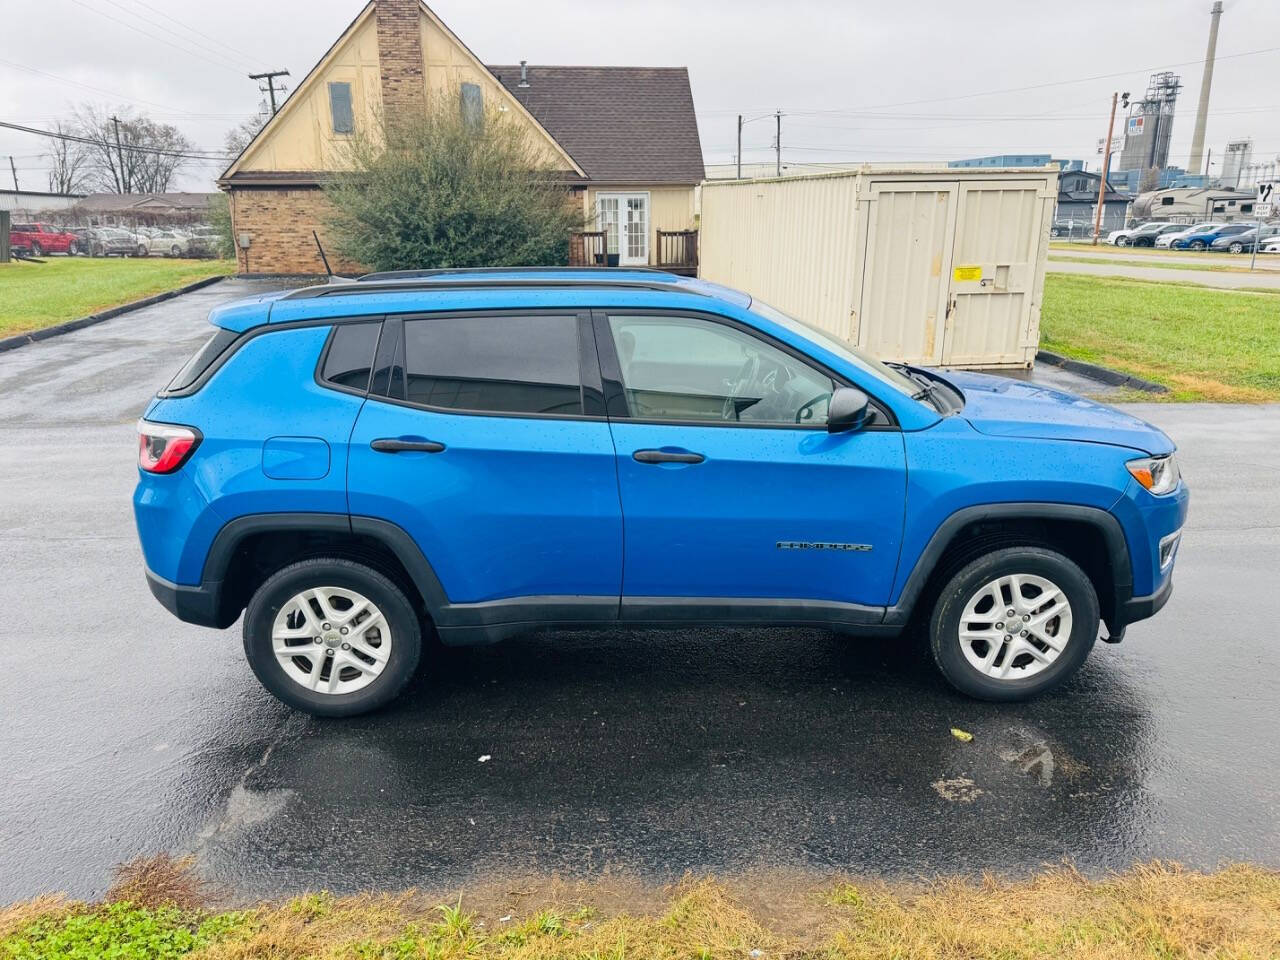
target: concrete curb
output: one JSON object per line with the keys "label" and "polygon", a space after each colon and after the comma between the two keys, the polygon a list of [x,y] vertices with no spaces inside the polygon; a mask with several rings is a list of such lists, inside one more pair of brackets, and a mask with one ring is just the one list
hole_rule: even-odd
{"label": "concrete curb", "polygon": [[1069,372],[1090,378],[1111,386],[1128,388],[1150,393],[1165,394],[1170,392],[1166,386],[1095,364],[1072,359],[1044,350],[1038,350],[1036,357],[1037,361],[1059,367]]}
{"label": "concrete curb", "polygon": [[38,330],[12,336],[0,340],[0,352],[5,352],[56,336],[76,331],[119,316],[202,288],[227,279],[224,274],[205,278],[175,289],[156,294],[149,297],[102,311],[98,313]]}

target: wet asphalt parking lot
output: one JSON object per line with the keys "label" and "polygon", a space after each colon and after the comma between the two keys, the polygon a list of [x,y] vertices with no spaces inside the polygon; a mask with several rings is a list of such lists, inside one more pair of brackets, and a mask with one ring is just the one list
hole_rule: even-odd
{"label": "wet asphalt parking lot", "polygon": [[[86,897],[102,892],[116,862],[160,850],[194,854],[204,875],[243,896],[301,890],[451,885],[505,870],[583,875],[617,870],[660,879],[692,871],[782,867],[896,876],[995,870],[1016,875],[1065,858],[1091,873],[1161,856],[1204,867],[1242,858],[1280,868],[1280,650],[1275,612],[1280,570],[1280,407],[1147,405],[1133,409],[1174,436],[1194,495],[1171,603],[1157,619],[1135,625],[1121,646],[1099,645],[1080,675],[1060,691],[1027,705],[982,705],[949,692],[916,642],[848,640],[823,631],[711,630],[536,634],[487,648],[434,650],[407,695],[386,711],[349,722],[318,721],[289,711],[260,689],[243,659],[238,626],[222,633],[178,623],[147,593],[128,500],[135,480],[134,422],[149,397],[207,334],[204,318],[213,303],[260,287],[232,281],[72,334],[0,355],[0,861],[0,902],[55,889]],[[953,725],[975,734],[970,744],[951,737]]]}

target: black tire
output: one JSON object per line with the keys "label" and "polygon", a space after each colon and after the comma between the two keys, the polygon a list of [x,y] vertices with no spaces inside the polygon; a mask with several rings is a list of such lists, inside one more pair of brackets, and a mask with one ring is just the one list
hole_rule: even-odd
{"label": "black tire", "polygon": [[173,258],[178,258],[181,253],[180,247],[176,244],[171,246],[170,251],[170,256]]}
{"label": "black tire", "polygon": [[33,241],[31,245],[32,256],[39,257],[43,255],[43,249],[38,241]]}
{"label": "black tire", "polygon": [[1239,254],[1243,253],[1245,248],[1243,242],[1233,242],[1229,244],[1228,250],[1231,254]]}
{"label": "black tire", "polygon": [[[943,675],[954,688],[974,698],[991,701],[1018,701],[1030,698],[1058,686],[1076,672],[1087,657],[1097,637],[1100,620],[1098,599],[1093,584],[1077,564],[1061,554],[1043,547],[1019,546],[999,549],[973,560],[955,573],[944,586],[935,604],[930,621],[930,644],[935,662]],[[1050,580],[1062,590],[1071,608],[1072,628],[1066,647],[1051,664],[1037,674],[1020,679],[998,679],[987,676],[965,658],[959,637],[960,620],[967,602],[986,584],[999,577],[1011,574],[1034,574]]]}
{"label": "black tire", "polygon": [[1190,250],[1202,251],[1206,249],[1207,245],[1203,240],[1193,240],[1188,244]]}
{"label": "black tire", "polygon": [[1124,236],[1121,236],[1116,238],[1115,244],[1116,246],[1123,247],[1127,246],[1129,242],[1128,238]]}
{"label": "black tire", "polygon": [[147,257],[149,253],[148,249],[144,244],[139,244],[136,249],[135,254],[138,257]]}
{"label": "black tire", "polygon": [[77,242],[73,240],[69,243],[67,251],[67,256],[73,256],[77,255],[79,251]]}
{"label": "black tire", "polygon": [[[421,625],[416,611],[400,587],[382,573],[357,562],[334,558],[318,558],[298,562],[275,573],[252,596],[244,616],[243,639],[247,661],[264,687],[285,704],[318,717],[349,717],[375,710],[395,698],[416,671],[421,655]],[[383,612],[393,637],[390,657],[382,671],[368,686],[349,694],[329,694],[310,691],[287,675],[273,653],[272,626],[282,606],[303,589],[325,585],[355,590],[370,600]]]}

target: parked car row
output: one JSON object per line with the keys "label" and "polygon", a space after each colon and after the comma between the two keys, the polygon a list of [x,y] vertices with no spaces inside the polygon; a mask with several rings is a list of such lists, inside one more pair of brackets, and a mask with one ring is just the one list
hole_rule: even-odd
{"label": "parked car row", "polygon": [[1125,229],[1112,231],[1106,238],[1107,243],[1116,246],[1150,247],[1177,250],[1228,252],[1235,254],[1252,252],[1255,246],[1263,253],[1280,251],[1280,236],[1280,223],[1235,222],[1231,223],[1207,222],[1190,225],[1153,221]]}
{"label": "parked car row", "polygon": [[128,256],[209,257],[217,254],[217,234],[213,227],[202,225],[180,228],[140,227],[135,229],[108,227],[66,229],[45,223],[12,224],[10,231],[10,245],[12,252],[21,255],[39,257],[52,254],[83,255],[95,257]]}

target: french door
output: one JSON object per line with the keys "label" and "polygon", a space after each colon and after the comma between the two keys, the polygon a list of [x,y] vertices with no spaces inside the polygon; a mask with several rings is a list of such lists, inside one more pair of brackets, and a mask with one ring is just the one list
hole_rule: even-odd
{"label": "french door", "polygon": [[647,265],[649,261],[649,195],[645,193],[599,193],[597,197],[600,228],[606,235],[606,248],[610,257],[617,256],[619,266]]}

